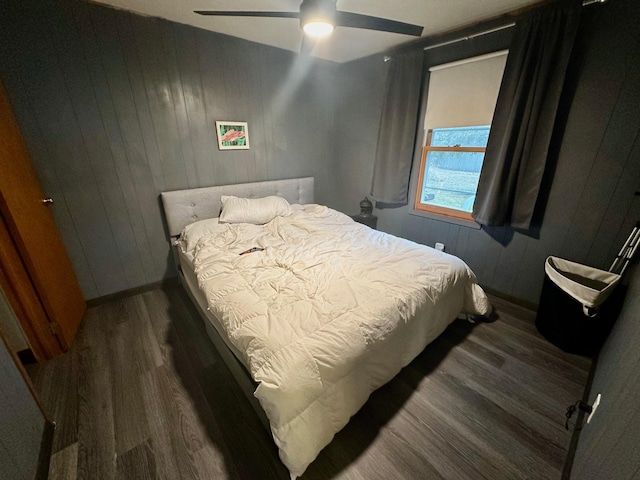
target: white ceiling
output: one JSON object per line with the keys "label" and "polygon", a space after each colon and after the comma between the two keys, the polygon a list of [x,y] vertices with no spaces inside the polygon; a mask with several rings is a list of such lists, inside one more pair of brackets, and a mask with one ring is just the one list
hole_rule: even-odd
{"label": "white ceiling", "polygon": [[[292,51],[299,51],[303,34],[296,19],[203,16],[193,13],[194,10],[219,10],[298,11],[301,0],[93,0],[101,3],[137,13],[166,19]],[[424,26],[423,37],[430,36],[449,31],[500,15],[516,9],[537,3],[541,0],[338,0],[338,10],[371,15]],[[320,41],[314,49],[313,56],[341,63],[384,51],[392,47],[415,40],[415,37],[383,32],[342,27],[338,27],[332,35]]]}

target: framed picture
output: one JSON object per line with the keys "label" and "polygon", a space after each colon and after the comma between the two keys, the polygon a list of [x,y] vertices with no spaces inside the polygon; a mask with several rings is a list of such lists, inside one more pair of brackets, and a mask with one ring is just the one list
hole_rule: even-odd
{"label": "framed picture", "polygon": [[216,130],[219,150],[244,149],[249,149],[248,125],[247,122],[221,121],[216,121]]}

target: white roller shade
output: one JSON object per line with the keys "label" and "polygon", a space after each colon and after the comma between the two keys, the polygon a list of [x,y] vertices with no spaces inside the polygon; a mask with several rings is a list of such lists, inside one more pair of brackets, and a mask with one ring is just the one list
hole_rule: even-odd
{"label": "white roller shade", "polygon": [[426,115],[425,120],[425,129],[455,127],[478,125],[491,125],[493,114],[506,62],[508,50],[497,52],[437,66],[430,68],[430,73]]}

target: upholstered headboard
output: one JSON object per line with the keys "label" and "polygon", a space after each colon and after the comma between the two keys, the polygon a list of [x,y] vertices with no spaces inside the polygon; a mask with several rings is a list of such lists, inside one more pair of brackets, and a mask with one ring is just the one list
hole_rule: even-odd
{"label": "upholstered headboard", "polygon": [[257,198],[274,195],[285,198],[289,203],[306,204],[314,202],[314,177],[310,177],[217,186],[162,192],[161,196],[170,237],[174,237],[180,234],[185,226],[196,221],[219,216],[221,205],[220,196],[225,195],[232,195],[247,198]]}

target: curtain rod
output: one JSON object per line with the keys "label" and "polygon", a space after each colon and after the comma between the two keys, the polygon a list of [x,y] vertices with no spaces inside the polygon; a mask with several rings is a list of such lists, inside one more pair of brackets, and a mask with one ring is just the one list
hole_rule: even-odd
{"label": "curtain rod", "polygon": [[486,30],[473,34],[432,45],[423,48],[424,51],[448,45],[462,41],[470,40],[471,39],[499,31],[515,26],[515,22],[513,22],[508,24]]}
{"label": "curtain rod", "polygon": [[[433,45],[428,46],[423,48],[425,51],[430,49],[437,48],[455,43],[462,41],[469,40],[481,36],[503,30],[515,26],[515,21],[507,24],[486,30],[473,34],[461,37],[444,42]],[[600,3],[606,3],[608,0],[585,0],[581,3],[583,7],[593,4]]]}

